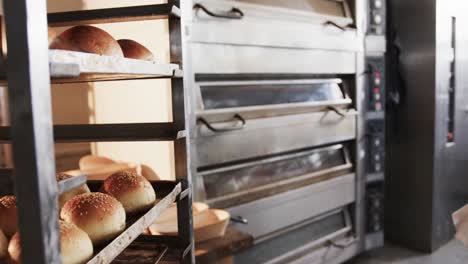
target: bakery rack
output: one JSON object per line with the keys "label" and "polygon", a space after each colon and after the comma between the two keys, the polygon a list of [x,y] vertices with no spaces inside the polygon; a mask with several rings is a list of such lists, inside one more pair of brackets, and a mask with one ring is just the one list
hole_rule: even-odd
{"label": "bakery rack", "polygon": [[[174,146],[176,182],[154,182],[158,197],[165,197],[152,208],[129,223],[126,230],[106,247],[95,249],[95,257],[88,263],[156,263],[161,260],[194,264],[194,248],[191,209],[191,178],[188,169],[185,117],[186,103],[182,66],[182,54],[181,15],[179,1],[170,1],[164,4],[55,13],[47,14],[46,1],[28,0],[3,1],[8,51],[8,58],[0,64],[0,74],[8,88],[10,112],[10,127],[0,127],[0,142],[12,144],[14,169],[4,168],[0,170],[0,194],[15,193],[17,197],[20,233],[27,234],[28,239],[21,240],[23,263],[51,264],[60,263],[57,198],[59,194],[85,182],[85,174],[56,184],[55,174],[54,141],[61,142],[142,141],[172,141]],[[172,105],[173,121],[164,123],[52,125],[50,83],[90,82],[144,79],[149,78],[170,78],[172,85]],[[169,25],[171,64],[158,63],[75,52],[47,49],[47,24],[51,27],[133,21],[167,18]],[[178,205],[178,236],[141,236],[142,232],[152,223],[164,209],[174,202]]]}

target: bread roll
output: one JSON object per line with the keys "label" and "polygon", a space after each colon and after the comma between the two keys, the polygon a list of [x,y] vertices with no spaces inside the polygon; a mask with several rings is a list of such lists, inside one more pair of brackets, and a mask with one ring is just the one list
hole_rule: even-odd
{"label": "bread roll", "polygon": [[[73,224],[60,221],[59,225],[60,233],[61,255],[61,259],[63,264],[74,264],[85,263],[92,258],[93,254],[93,246],[89,237],[85,232]],[[20,238],[19,233],[16,233],[11,240],[8,246],[8,251],[11,260],[15,263],[20,263],[21,253]]]}
{"label": "bread roll", "polygon": [[50,45],[55,38],[57,34],[57,32],[52,28],[48,28],[48,45]]}
{"label": "bread roll", "polygon": [[1,260],[5,260],[8,255],[8,241],[6,237],[2,231],[0,230],[0,263],[2,263],[3,262]]}
{"label": "bread roll", "polygon": [[21,263],[20,258],[21,260],[21,254],[20,237],[18,232],[16,232],[11,239],[8,245],[8,251],[10,259],[12,263],[17,264]]}
{"label": "bread roll", "polygon": [[139,59],[144,60],[155,61],[154,55],[153,55],[151,51],[146,48],[146,47],[135,41],[128,39],[121,39],[117,41],[121,48],[123,52],[125,58]]}
{"label": "bread roll", "polygon": [[55,49],[75,51],[99,54],[100,55],[123,57],[123,53],[118,43],[110,34],[99,28],[91,26],[75,26],[59,34],[50,45],[50,49]]}
{"label": "bread roll", "polygon": [[17,230],[17,216],[16,197],[14,196],[4,196],[0,198],[0,228],[8,238],[9,238],[14,235],[14,234]]}
{"label": "bread roll", "polygon": [[[87,185],[88,184],[84,184],[80,186],[61,194],[59,197],[59,208],[61,209],[67,201],[71,199],[77,195],[85,193],[89,193],[90,191]],[[56,176],[57,182],[74,177],[65,173],[57,173]]]}
{"label": "bread roll", "polygon": [[95,193],[86,193],[75,196],[65,204],[61,211],[61,218],[68,223],[73,223],[87,233],[95,246],[100,245],[118,236],[125,228],[126,215],[121,203],[112,196],[106,194],[94,192]]}
{"label": "bread roll", "polygon": [[87,234],[87,233],[82,230],[75,225],[71,223],[60,221],[60,231],[61,249],[62,263],[67,264],[86,263],[93,255],[93,246],[91,240]]}
{"label": "bread roll", "polygon": [[113,196],[122,203],[126,213],[133,214],[144,210],[154,205],[156,198],[155,192],[149,181],[145,178],[133,172],[127,171],[115,173],[108,177],[104,182],[103,186],[104,192]]}

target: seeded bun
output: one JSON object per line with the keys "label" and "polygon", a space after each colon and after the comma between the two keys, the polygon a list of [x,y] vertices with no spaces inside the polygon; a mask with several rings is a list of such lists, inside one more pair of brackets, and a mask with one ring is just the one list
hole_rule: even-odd
{"label": "seeded bun", "polygon": [[87,234],[87,233],[82,230],[75,225],[71,223],[60,221],[60,231],[61,247],[62,263],[66,264],[84,263],[93,257],[93,246],[91,240]]}
{"label": "seeded bun", "polygon": [[[85,193],[89,193],[90,191],[87,185],[88,184],[84,184],[71,190],[61,194],[59,197],[59,208],[61,209],[67,201],[71,199],[77,195]],[[56,177],[57,182],[68,179],[73,177],[75,177],[65,173],[58,173],[57,172]]]}
{"label": "seeded bun", "polygon": [[[60,229],[61,256],[63,264],[71,264],[86,263],[93,255],[93,246],[89,237],[85,232],[73,224],[60,221],[59,225]],[[8,252],[13,263],[20,263],[21,254],[20,237],[18,231],[13,237],[10,242],[8,246]]]}
{"label": "seeded bun", "polygon": [[154,205],[156,198],[155,192],[149,181],[142,176],[130,171],[124,171],[115,173],[108,177],[104,182],[103,188],[104,192],[114,197],[121,202],[127,214],[134,214],[145,210]]}
{"label": "seeded bun", "polygon": [[65,204],[61,211],[61,218],[65,221],[76,225],[88,234],[94,246],[102,244],[109,241],[119,235],[125,228],[125,223],[126,217],[124,209],[121,203],[113,197],[106,194],[94,192],[95,193],[86,193],[75,196]]}
{"label": "seeded bun", "polygon": [[50,49],[54,49],[76,51],[103,55],[123,57],[123,53],[118,43],[112,36],[102,29],[91,26],[83,25],[73,27],[66,30],[57,36],[52,42],[49,47]]}
{"label": "seeded bun", "polygon": [[17,230],[17,214],[16,197],[14,196],[4,196],[0,198],[0,228],[3,232],[7,238],[8,238],[12,237]]}
{"label": "seeded bun", "polygon": [[153,55],[151,51],[144,46],[137,42],[129,39],[121,39],[117,41],[121,48],[123,52],[125,58],[138,59],[144,60],[155,61],[154,55]]}

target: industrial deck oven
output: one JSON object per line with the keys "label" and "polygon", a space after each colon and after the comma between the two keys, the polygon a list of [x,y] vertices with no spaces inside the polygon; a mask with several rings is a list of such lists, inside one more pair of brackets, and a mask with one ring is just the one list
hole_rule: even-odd
{"label": "industrial deck oven", "polygon": [[232,216],[231,225],[254,236],[255,246],[235,254],[235,263],[280,263],[293,261],[307,263],[341,262],[365,250],[383,243],[381,200],[383,196],[383,134],[384,102],[385,2],[381,0],[371,1],[296,0],[292,1],[268,0],[196,0],[182,2],[183,14],[184,70],[189,91],[189,148],[195,200],[204,201],[212,206],[229,210]]}

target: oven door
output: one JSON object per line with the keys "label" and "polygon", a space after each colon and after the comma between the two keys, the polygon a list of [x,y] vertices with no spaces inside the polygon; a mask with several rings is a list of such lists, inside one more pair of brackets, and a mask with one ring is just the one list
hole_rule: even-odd
{"label": "oven door", "polygon": [[339,79],[244,81],[212,82],[199,82],[197,88],[199,94],[196,129],[192,134],[196,147],[196,163],[199,169],[212,166],[217,166],[280,153],[351,140],[355,138],[356,112],[352,107],[352,101],[349,97],[346,85]]}
{"label": "oven door", "polygon": [[[284,228],[291,228],[297,224],[337,209],[342,209],[355,202],[355,187],[356,181],[353,165],[350,160],[349,153],[346,145],[339,144],[330,146],[316,148],[293,152],[219,168],[205,170],[201,170],[198,175],[206,195],[206,201],[210,206],[218,208],[227,208],[231,213],[236,227],[254,236],[257,241],[276,235]],[[265,219],[269,219],[267,225]]]}
{"label": "oven door", "polygon": [[362,43],[360,43],[357,31],[354,26],[353,5],[348,3],[352,1],[310,0],[306,1],[302,0],[285,1],[277,0],[270,1],[258,0],[240,0],[236,1],[216,0],[194,0],[189,41],[199,43],[251,46],[261,46],[291,48],[306,48],[328,50],[357,51],[362,49]]}
{"label": "oven door", "polygon": [[198,176],[201,180],[206,197],[206,202],[215,207],[225,208],[232,207],[247,203],[314,184],[331,180],[352,173],[352,164],[350,160],[348,151],[345,146],[340,144],[329,146],[316,148],[292,152],[254,160],[237,164],[212,169],[200,170]]}

